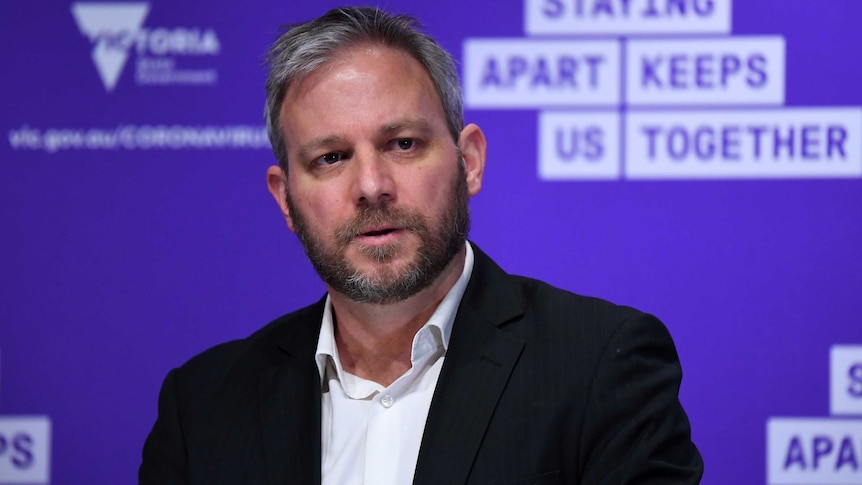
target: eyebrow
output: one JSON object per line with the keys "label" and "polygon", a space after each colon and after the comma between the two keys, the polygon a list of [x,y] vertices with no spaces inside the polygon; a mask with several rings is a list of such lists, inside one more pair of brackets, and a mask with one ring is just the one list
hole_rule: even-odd
{"label": "eyebrow", "polygon": [[425,118],[405,118],[407,119],[398,120],[390,124],[384,126],[379,132],[383,135],[390,135],[407,130],[415,130],[424,135],[432,131],[431,124]]}
{"label": "eyebrow", "polygon": [[314,139],[298,147],[298,160],[306,160],[314,153],[326,147],[336,145],[343,139],[339,136],[335,135],[328,135]]}

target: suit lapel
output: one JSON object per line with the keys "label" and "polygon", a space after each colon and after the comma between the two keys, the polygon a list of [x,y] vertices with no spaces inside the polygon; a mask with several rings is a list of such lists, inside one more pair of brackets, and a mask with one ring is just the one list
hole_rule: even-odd
{"label": "suit lapel", "polygon": [[[433,398],[422,439],[414,480],[417,485],[457,484],[466,482],[493,412],[525,344],[500,328],[523,315],[521,299],[512,286],[508,275],[473,244],[475,259],[472,277],[458,310],[444,364]],[[321,397],[320,380],[314,357],[323,309],[322,301],[283,325],[283,332],[273,337],[278,349],[266,358],[269,362],[259,379],[259,415],[266,467],[267,480],[270,485],[317,484],[321,483]]]}
{"label": "suit lapel", "polygon": [[261,373],[259,383],[259,405],[260,421],[268,484],[273,485],[302,484],[319,484],[321,480],[321,437],[320,424],[321,401],[320,378],[314,362],[314,356],[323,308],[321,303],[312,308],[305,317],[285,324],[286,330],[277,338],[278,348],[273,364]]}
{"label": "suit lapel", "polygon": [[465,483],[497,403],[523,348],[524,342],[512,336],[499,327],[523,315],[521,299],[511,286],[510,277],[473,244],[475,259],[472,277],[458,310],[445,360],[428,415],[420,449],[414,480],[415,485],[459,484]]}

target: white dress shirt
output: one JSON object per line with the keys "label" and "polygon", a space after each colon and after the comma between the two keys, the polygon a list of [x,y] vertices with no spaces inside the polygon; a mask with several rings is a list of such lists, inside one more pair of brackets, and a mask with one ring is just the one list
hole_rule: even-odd
{"label": "white dress shirt", "polygon": [[412,483],[420,445],[431,400],[444,360],[454,318],[472,272],[474,255],[470,244],[466,242],[466,258],[462,273],[426,323],[414,336],[411,357],[411,368],[387,387],[344,371],[336,348],[330,298],[327,296],[316,354],[316,360],[322,383],[322,485],[403,485]]}

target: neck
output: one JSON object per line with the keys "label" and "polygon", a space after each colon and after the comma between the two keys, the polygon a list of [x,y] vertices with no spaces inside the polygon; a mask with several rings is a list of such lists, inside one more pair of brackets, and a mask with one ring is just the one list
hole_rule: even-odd
{"label": "neck", "polygon": [[372,304],[353,301],[329,288],[335,326],[335,339],[343,370],[358,376],[388,386],[411,368],[412,341],[416,333],[429,319],[445,296],[457,281],[461,274],[465,263],[466,249],[462,249],[436,279],[429,286],[410,298],[390,304]]}

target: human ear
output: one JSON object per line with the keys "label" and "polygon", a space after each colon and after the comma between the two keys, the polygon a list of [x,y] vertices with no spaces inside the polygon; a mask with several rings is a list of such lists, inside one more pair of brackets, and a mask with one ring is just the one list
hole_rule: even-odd
{"label": "human ear", "polygon": [[470,196],[476,195],[481,188],[486,156],[487,142],[483,133],[477,125],[473,124],[468,124],[461,132],[458,143],[464,162],[468,191]]}
{"label": "human ear", "polygon": [[287,201],[287,177],[283,170],[278,165],[273,165],[268,168],[266,173],[267,185],[270,192],[276,201],[283,215],[290,230],[295,232],[293,222],[290,214],[290,210]]}

